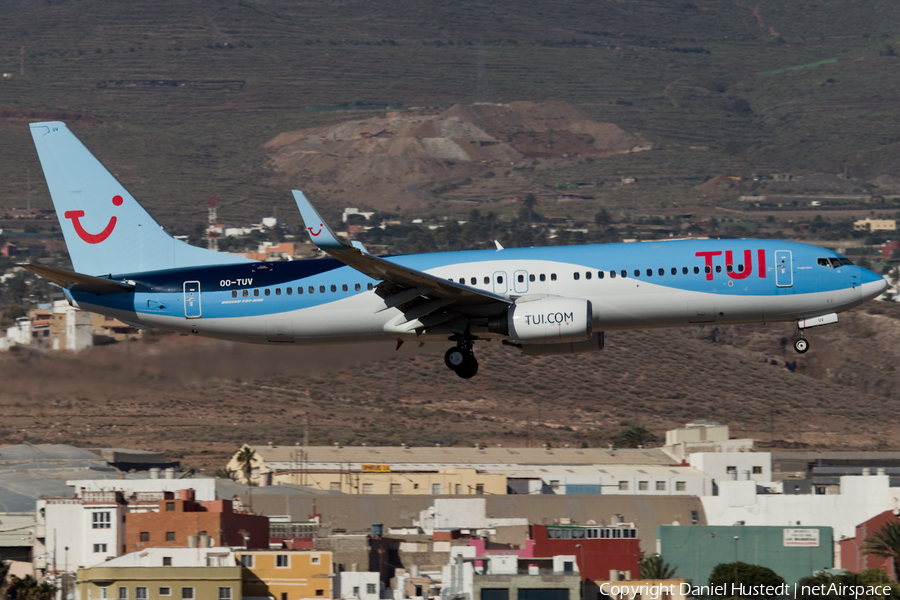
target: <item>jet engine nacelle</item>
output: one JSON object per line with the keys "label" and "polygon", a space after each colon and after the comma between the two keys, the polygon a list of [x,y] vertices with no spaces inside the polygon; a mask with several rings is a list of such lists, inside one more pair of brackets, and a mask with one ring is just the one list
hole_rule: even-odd
{"label": "jet engine nacelle", "polygon": [[507,309],[505,315],[489,323],[490,332],[505,334],[513,343],[555,344],[584,341],[592,338],[592,308],[589,300],[557,297],[555,298],[543,298],[517,304]]}
{"label": "jet engine nacelle", "polygon": [[585,341],[565,343],[543,344],[520,344],[523,355],[530,356],[555,355],[569,355],[599,351],[603,349],[604,345],[604,332],[594,332],[590,339]]}

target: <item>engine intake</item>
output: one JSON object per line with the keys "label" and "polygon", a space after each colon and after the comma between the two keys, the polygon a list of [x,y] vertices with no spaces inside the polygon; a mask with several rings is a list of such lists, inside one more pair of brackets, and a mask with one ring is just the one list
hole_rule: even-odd
{"label": "engine intake", "polygon": [[592,337],[592,309],[590,301],[582,299],[564,298],[543,298],[511,306],[503,315],[489,322],[489,331],[506,335],[512,342],[525,344],[532,343],[556,344],[585,341]]}

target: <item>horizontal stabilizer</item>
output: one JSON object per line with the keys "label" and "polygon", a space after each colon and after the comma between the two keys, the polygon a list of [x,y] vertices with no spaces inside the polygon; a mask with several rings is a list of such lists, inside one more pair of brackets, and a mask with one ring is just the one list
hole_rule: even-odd
{"label": "horizontal stabilizer", "polygon": [[124,293],[134,291],[135,285],[131,283],[122,282],[49,267],[25,263],[18,265],[35,273],[41,277],[66,289],[73,291],[93,293],[100,295]]}

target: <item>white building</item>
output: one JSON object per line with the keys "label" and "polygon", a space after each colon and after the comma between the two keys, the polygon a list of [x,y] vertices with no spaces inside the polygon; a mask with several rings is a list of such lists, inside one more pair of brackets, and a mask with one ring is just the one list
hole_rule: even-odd
{"label": "white building", "polygon": [[495,469],[494,472],[505,472],[509,480],[527,480],[528,494],[539,494],[543,493],[572,495],[585,494],[614,495],[681,495],[700,496],[712,493],[712,477],[694,467],[647,465],[562,465],[558,466],[525,465],[517,469]]}
{"label": "white building", "polygon": [[750,480],[726,481],[719,483],[718,496],[705,496],[701,498],[709,525],[732,525],[739,523],[746,525],[797,526],[831,526],[836,539],[855,536],[857,525],[887,510],[900,509],[900,488],[890,488],[888,475],[846,476],[840,478],[840,493],[827,495],[811,494],[773,494],[759,493],[757,483]]}
{"label": "white building", "polygon": [[772,455],[768,452],[697,452],[689,455],[688,460],[691,466],[709,476],[718,484],[726,481],[747,480],[762,484],[772,482]]}
{"label": "white building", "polygon": [[344,600],[379,600],[381,596],[381,586],[379,572],[340,571],[338,574],[336,581],[335,597]]}
{"label": "white building", "polygon": [[34,566],[36,572],[51,570],[73,572],[78,568],[94,566],[118,555],[124,551],[125,538],[124,519],[127,509],[120,494],[113,492],[87,492],[78,498],[59,498],[41,499],[37,501],[37,524],[34,552]]}
{"label": "white building", "polygon": [[[70,480],[65,483],[75,488],[77,497],[85,492],[108,491],[122,492],[128,496],[135,494],[149,492],[172,492],[176,493],[182,490],[191,489],[195,491],[195,500],[199,502],[216,500],[216,478],[208,478],[174,479],[174,478],[162,478],[115,480]],[[169,472],[170,476],[174,477],[174,469]]]}
{"label": "white building", "polygon": [[199,547],[193,548],[171,547],[156,547],[129,553],[107,561],[103,566],[116,567],[145,567],[162,566],[185,567],[221,566],[234,566],[238,564],[233,550],[228,547]]}

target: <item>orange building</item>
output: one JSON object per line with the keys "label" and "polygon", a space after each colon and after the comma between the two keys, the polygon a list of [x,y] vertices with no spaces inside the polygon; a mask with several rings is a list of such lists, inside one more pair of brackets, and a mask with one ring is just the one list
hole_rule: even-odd
{"label": "orange building", "polygon": [[237,546],[251,548],[269,548],[269,528],[268,517],[233,510],[232,500],[221,500],[198,502],[194,500],[194,490],[180,490],[180,497],[175,499],[173,494],[166,494],[174,497],[157,501],[158,510],[153,512],[138,512],[127,515],[125,538],[126,551],[131,552],[151,547],[226,546]]}
{"label": "orange building", "polygon": [[327,599],[332,597],[332,553],[327,551],[238,551],[234,552],[239,558],[242,569],[243,593],[245,597],[264,598],[271,598],[275,600]]}

